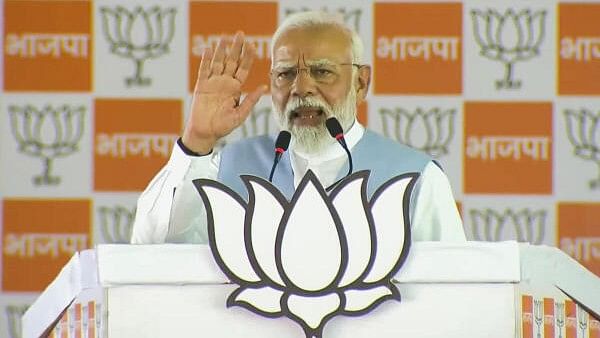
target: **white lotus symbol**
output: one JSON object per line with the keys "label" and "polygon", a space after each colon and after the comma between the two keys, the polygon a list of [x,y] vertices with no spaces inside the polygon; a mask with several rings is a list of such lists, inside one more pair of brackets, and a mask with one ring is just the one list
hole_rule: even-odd
{"label": "white lotus symbol", "polygon": [[306,337],[321,337],[325,323],[335,315],[342,314],[355,316],[367,313],[385,300],[392,299],[400,300],[400,293],[390,281],[405,261],[410,247],[410,226],[408,210],[410,195],[418,175],[414,173],[406,174],[391,179],[376,191],[370,201],[366,200],[368,171],[357,172],[343,181],[328,195],[310,170],[302,180],[290,202],[268,181],[252,176],[241,176],[249,193],[249,202],[245,201],[229,188],[218,182],[201,179],[193,181],[207,208],[209,241],[211,249],[217,263],[230,280],[241,286],[228,297],[227,306],[240,306],[258,314],[269,317],[287,316],[303,327]]}

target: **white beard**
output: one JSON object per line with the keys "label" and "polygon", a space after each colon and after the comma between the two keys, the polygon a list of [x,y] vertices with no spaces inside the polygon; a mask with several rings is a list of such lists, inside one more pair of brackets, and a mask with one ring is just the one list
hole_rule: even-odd
{"label": "white beard", "polygon": [[292,134],[295,149],[305,153],[319,153],[328,146],[336,141],[329,133],[326,128],[324,123],[317,126],[298,126],[293,124],[290,118],[292,111],[300,107],[316,107],[322,110],[327,118],[332,117],[336,117],[345,131],[349,129],[355,120],[356,114],[356,94],[354,86],[351,87],[345,99],[340,105],[331,107],[321,100],[310,97],[302,99],[296,97],[289,100],[286,105],[283,112],[278,111],[274,105],[272,107],[276,114],[276,118],[282,130],[288,130]]}

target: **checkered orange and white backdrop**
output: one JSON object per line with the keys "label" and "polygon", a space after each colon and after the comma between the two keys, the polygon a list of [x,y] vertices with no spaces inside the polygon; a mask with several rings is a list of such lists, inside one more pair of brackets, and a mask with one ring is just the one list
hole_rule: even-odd
{"label": "checkered orange and white backdrop", "polygon": [[[256,46],[259,56],[246,88],[268,82],[270,37],[279,22],[289,13],[309,9],[336,11],[364,38],[366,50],[365,61],[373,65],[373,82],[367,103],[360,107],[360,120],[374,131],[432,154],[441,162],[450,178],[469,239],[495,241],[512,239],[559,247],[600,276],[600,23],[600,1],[516,0],[488,1],[337,1],[295,0],[240,2],[110,0],[80,1],[3,0],[0,7],[2,50],[0,54],[0,175],[1,244],[0,337],[18,337],[19,324],[16,319],[51,280],[74,252],[101,243],[128,242],[137,196],[157,170],[165,163],[176,138],[181,132],[203,47],[215,44],[220,35],[242,29]],[[276,131],[268,96],[260,101],[249,120],[226,141]]]}

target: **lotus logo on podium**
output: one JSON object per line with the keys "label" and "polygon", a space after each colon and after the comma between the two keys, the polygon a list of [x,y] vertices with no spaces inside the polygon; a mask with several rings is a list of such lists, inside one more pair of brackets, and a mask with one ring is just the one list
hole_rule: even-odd
{"label": "lotus logo on podium", "polygon": [[98,209],[100,217],[100,229],[105,243],[129,243],[131,237],[133,226],[133,221],[135,217],[135,211],[122,206],[118,205],[113,208],[104,206],[103,206]]}
{"label": "lotus logo on podium", "polygon": [[541,338],[541,327],[544,322],[543,301],[544,300],[534,300],[534,320],[537,327],[538,337]]}
{"label": "lotus logo on podium", "polygon": [[[557,326],[559,332],[562,332],[562,329],[565,325],[565,304],[563,303],[555,303],[555,308],[556,328]],[[563,338],[560,335],[559,338]]]}
{"label": "lotus logo on podium", "polygon": [[586,333],[588,326],[588,315],[586,311],[581,306],[577,306],[577,311],[578,327],[580,328],[581,332],[581,337],[586,337]]}
{"label": "lotus logo on podium", "polygon": [[448,146],[454,135],[454,120],[456,109],[451,109],[443,110],[437,107],[427,110],[417,107],[413,113],[403,108],[390,109],[386,108],[380,109],[380,113],[384,135],[400,142],[428,153],[433,157],[437,157],[448,154]]}
{"label": "lotus logo on podium", "polygon": [[52,176],[51,172],[54,159],[67,156],[78,151],[78,144],[82,137],[83,131],[85,106],[76,107],[65,105],[55,108],[49,105],[40,110],[30,105],[23,106],[10,106],[9,111],[13,135],[17,142],[19,151],[28,155],[41,158],[44,162],[44,170],[43,174],[33,177],[34,185],[57,185],[62,180],[57,176]]}
{"label": "lotus logo on podium", "polygon": [[307,337],[322,337],[325,324],[333,317],[339,315],[356,316],[366,314],[386,300],[400,300],[400,293],[391,281],[405,261],[410,247],[409,199],[418,174],[406,174],[393,178],[384,184],[367,200],[368,171],[355,172],[344,180],[328,195],[314,174],[310,171],[303,177],[290,202],[269,182],[255,176],[241,176],[249,194],[248,203],[230,188],[216,181],[201,179],[193,181],[207,209],[210,248],[218,265],[230,280],[239,286],[227,299],[227,306],[240,306],[260,315],[272,318],[285,316],[299,324]]}
{"label": "lotus logo on podium", "polygon": [[[528,209],[524,209],[519,211],[515,211],[508,209],[501,213],[491,209],[478,210],[474,209],[470,211],[472,223],[472,233],[475,240],[484,241],[501,241],[510,239],[514,239],[520,242],[526,242],[537,245],[542,244],[545,236],[546,210],[541,210],[533,211]],[[510,238],[513,236],[517,238]]]}
{"label": "lotus logo on podium", "polygon": [[543,41],[546,11],[542,10],[532,13],[528,8],[517,13],[512,9],[507,9],[503,15],[492,9],[485,11],[471,10],[475,40],[481,49],[480,54],[486,58],[504,63],[505,70],[504,79],[496,81],[496,89],[517,89],[521,87],[521,80],[513,80],[513,69],[516,62],[530,59],[540,54],[540,46]]}
{"label": "lotus logo on podium", "polygon": [[103,32],[110,45],[110,52],[121,57],[132,59],[135,64],[135,73],[132,77],[124,79],[127,86],[147,86],[151,84],[151,79],[142,76],[144,62],[148,59],[158,57],[169,52],[169,45],[173,39],[175,28],[175,19],[176,9],[171,7],[165,9],[155,6],[147,10],[139,6],[135,7],[133,11],[129,11],[120,5],[113,9],[106,7],[101,7]]}
{"label": "lotus logo on podium", "polygon": [[600,130],[599,126],[600,114],[595,114],[584,108],[579,110],[566,109],[564,112],[566,118],[567,128],[567,135],[569,140],[574,147],[574,154],[582,159],[595,162],[599,169],[598,177],[589,181],[590,188],[595,189],[600,188],[600,147],[599,140]]}

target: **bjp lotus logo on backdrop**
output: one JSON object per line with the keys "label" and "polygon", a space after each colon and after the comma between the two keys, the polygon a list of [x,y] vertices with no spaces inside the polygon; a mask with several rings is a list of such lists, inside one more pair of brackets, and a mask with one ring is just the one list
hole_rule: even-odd
{"label": "bjp lotus logo on backdrop", "polygon": [[367,183],[369,172],[363,171],[352,174],[329,194],[310,170],[303,178],[289,203],[280,191],[264,179],[251,176],[241,176],[249,195],[248,203],[226,186],[218,182],[204,179],[194,180],[194,184],[198,190],[207,209],[209,242],[214,258],[221,269],[231,281],[240,286],[227,298],[227,306],[240,306],[260,315],[271,318],[285,316],[299,324],[303,329],[307,338],[322,337],[323,329],[327,322],[336,315],[356,316],[366,314],[386,300],[400,300],[400,293],[391,280],[403,264],[408,254],[410,244],[409,199],[419,174],[405,174],[391,179],[383,185],[367,201]]}
{"label": "bjp lotus logo on backdrop", "polygon": [[374,93],[379,94],[460,94],[462,90],[462,3],[381,3],[375,2],[374,7]]}
{"label": "bjp lotus logo on backdrop", "polygon": [[600,39],[600,3],[560,3],[558,7],[559,11],[558,42],[560,50],[558,60],[558,94],[563,95],[600,95]]}
{"label": "bjp lotus logo on backdrop", "polygon": [[4,90],[9,91],[91,91],[92,61],[91,3],[86,1],[65,2],[61,1],[24,1],[6,0],[4,4]]}
{"label": "bjp lotus logo on backdrop", "polygon": [[278,132],[279,128],[273,117],[272,111],[272,107],[254,107],[243,124],[226,137],[220,139],[215,146],[214,149],[219,150],[229,143],[232,143],[241,139]]}
{"label": "bjp lotus logo on backdrop", "polygon": [[546,225],[547,211],[543,210],[522,209],[520,210],[506,209],[502,212],[489,208],[483,209],[473,209],[469,210],[471,224],[472,238],[478,241],[495,241],[516,240],[520,242],[526,242],[534,244],[540,244],[544,243],[547,224]]}
{"label": "bjp lotus logo on backdrop", "polygon": [[[567,131],[567,136],[574,149],[574,155],[580,158],[594,163],[600,168],[600,113],[594,113],[588,109],[584,108],[580,109],[567,109],[563,111],[566,119]],[[595,189],[600,188],[600,169],[597,176],[589,181],[590,188]]]}
{"label": "bjp lotus logo on backdrop", "polygon": [[284,11],[286,17],[294,13],[306,11],[317,10],[334,13],[338,13],[342,16],[343,20],[347,26],[351,27],[355,32],[360,33],[361,19],[363,15],[363,10],[360,8],[350,8],[347,6],[337,8],[333,7],[322,6],[315,8],[304,6],[297,7],[286,7]]}
{"label": "bjp lotus logo on backdrop", "polygon": [[3,224],[2,235],[3,241],[2,284],[4,292],[33,292],[42,291],[54,278],[75,252],[89,248],[91,241],[90,237],[91,223],[91,201],[72,199],[49,200],[37,199],[33,200],[13,199],[4,199],[3,204]]}
{"label": "bjp lotus logo on backdrop", "polygon": [[73,154],[79,150],[79,143],[83,135],[85,107],[65,105],[54,107],[48,104],[41,109],[31,105],[18,106],[10,105],[9,111],[12,133],[18,145],[18,151],[33,157],[37,157],[42,160],[43,168],[42,174],[34,177],[32,182],[36,185],[58,185],[62,179],[58,176],[53,176],[52,171],[54,160]]}
{"label": "bjp lotus logo on backdrop", "polygon": [[250,115],[246,120],[240,127],[241,128],[243,137],[250,137],[268,134],[271,130],[272,124],[272,108],[267,107],[258,108],[254,107]]}
{"label": "bjp lotus logo on backdrop", "polygon": [[465,102],[464,107],[464,162],[463,181],[465,193],[520,194],[551,194],[553,177],[552,168],[552,142],[553,138],[552,119],[552,104],[541,102],[506,103],[502,102]]}
{"label": "bjp lotus logo on backdrop", "polygon": [[176,9],[172,7],[164,8],[154,6],[146,9],[140,6],[136,7],[131,11],[121,6],[116,6],[115,8],[101,7],[103,33],[109,43],[111,53],[133,61],[135,68],[133,76],[125,78],[126,86],[149,86],[153,80],[142,75],[145,61],[162,56],[170,51],[170,44],[175,33],[175,19]]}
{"label": "bjp lotus logo on backdrop", "polygon": [[600,277],[600,204],[596,203],[569,203],[563,202],[558,204],[558,245],[560,249],[571,256],[588,269]]}
{"label": "bjp lotus logo on backdrop", "polygon": [[278,15],[276,2],[239,2],[193,1],[189,3],[190,19],[190,26],[189,37],[190,41],[189,76],[189,90],[193,91],[197,77],[198,69],[203,51],[208,47],[214,50],[219,39],[223,36],[233,36],[238,29],[244,31],[247,41],[253,44],[256,50],[256,55],[251,72],[242,90],[246,92],[254,90],[257,86],[269,83],[271,37],[277,26]]}
{"label": "bjp lotus logo on backdrop", "polygon": [[496,81],[496,89],[517,89],[521,87],[521,81],[514,79],[514,69],[515,63],[530,60],[540,54],[540,48],[545,36],[545,26],[546,10],[535,11],[524,9],[517,12],[513,9],[507,9],[503,14],[493,9],[484,10],[471,10],[475,40],[480,47],[480,55],[491,60],[500,62],[504,64],[504,75],[502,79]]}
{"label": "bjp lotus logo on backdrop", "polygon": [[100,229],[101,234],[103,239],[102,243],[128,243],[130,242],[136,210],[135,208],[130,208],[120,205],[116,205],[113,207],[103,206],[98,208],[99,222],[97,225]]}
{"label": "bjp lotus logo on backdrop", "polygon": [[434,157],[438,157],[448,154],[448,150],[449,144],[454,135],[454,120],[457,109],[443,109],[438,107],[434,107],[430,109],[424,109],[418,106],[414,111],[410,111],[401,107],[396,107],[395,109],[383,108],[379,110],[382,120],[383,134],[397,141],[428,153]]}
{"label": "bjp lotus logo on backdrop", "polygon": [[174,145],[182,129],[182,104],[181,100],[141,99],[96,99],[94,103],[95,110],[94,153],[94,190],[99,191],[141,191],[158,171],[167,161]]}

